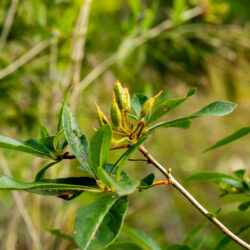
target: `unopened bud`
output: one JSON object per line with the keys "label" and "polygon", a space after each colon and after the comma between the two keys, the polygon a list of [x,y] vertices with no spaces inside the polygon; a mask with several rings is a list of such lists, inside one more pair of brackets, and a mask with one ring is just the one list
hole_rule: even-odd
{"label": "unopened bud", "polygon": [[146,100],[142,106],[141,112],[140,114],[140,118],[147,117],[145,116],[149,115],[152,109],[155,99],[160,95],[161,95],[162,91],[161,90],[158,94],[153,97],[150,98]]}
{"label": "unopened bud", "polygon": [[126,111],[130,111],[131,107],[130,98],[129,90],[126,88],[124,88],[125,95],[126,101],[126,109],[125,107]]}
{"label": "unopened bud", "polygon": [[124,90],[120,82],[118,81],[116,81],[114,85],[114,87],[115,97],[118,105],[121,110],[124,110],[126,107],[126,95]]}
{"label": "unopened bud", "polygon": [[113,91],[113,102],[111,108],[111,120],[113,124],[113,125],[115,128],[119,128],[122,122],[122,117],[121,112],[118,105],[116,101],[115,94]]}
{"label": "unopened bud", "polygon": [[109,124],[109,122],[107,118],[104,114],[100,109],[98,105],[97,104],[96,102],[95,104],[97,108],[97,112],[96,116],[100,126],[102,126],[106,124]]}

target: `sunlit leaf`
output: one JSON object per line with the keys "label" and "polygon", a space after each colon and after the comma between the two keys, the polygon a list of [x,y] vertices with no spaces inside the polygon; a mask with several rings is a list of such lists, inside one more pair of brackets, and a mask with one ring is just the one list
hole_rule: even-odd
{"label": "sunlit leaf", "polygon": [[212,146],[204,150],[203,152],[206,152],[222,146],[227,144],[240,138],[248,134],[249,132],[250,134],[250,127],[244,127],[238,130],[234,133],[226,137],[221,140],[220,140]]}
{"label": "sunlit leaf", "polygon": [[51,136],[50,135],[45,125],[43,124],[41,124],[40,127],[40,137],[42,138],[47,137]]}
{"label": "sunlit leaf", "polygon": [[131,106],[135,113],[136,113],[137,117],[141,116],[140,115],[141,110],[143,103],[149,98],[143,94],[138,93],[140,94],[135,94],[131,100]]}

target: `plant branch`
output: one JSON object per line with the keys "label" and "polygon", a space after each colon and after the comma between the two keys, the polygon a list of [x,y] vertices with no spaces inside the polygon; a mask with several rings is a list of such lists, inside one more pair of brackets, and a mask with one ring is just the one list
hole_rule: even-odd
{"label": "plant branch", "polygon": [[[77,86],[76,85],[78,91],[82,91],[86,88],[103,73],[110,67],[120,58],[121,54],[126,55],[126,57],[129,53],[129,51],[124,52],[124,42],[125,43],[129,41],[125,41],[119,46],[119,48],[115,53],[110,56],[102,63],[96,67],[88,74],[86,76],[83,80],[81,80]],[[174,27],[174,23],[170,20],[166,20],[145,32],[134,38],[130,38],[129,45],[130,46],[125,46],[126,47],[127,47],[131,50],[138,47],[143,44],[147,42],[147,41],[156,37],[162,33]],[[204,5],[200,5],[196,7],[186,11],[182,13],[182,19],[183,21],[187,21],[192,19],[205,13],[206,9]]]}
{"label": "plant branch", "polygon": [[50,39],[48,39],[41,42],[27,52],[22,56],[15,61],[13,62],[5,68],[0,71],[0,79],[2,79],[15,71],[33,58],[38,54],[49,46],[50,46]]}
{"label": "plant branch", "polygon": [[1,34],[0,41],[0,53],[2,49],[3,48],[9,34],[13,21],[14,17],[17,7],[19,0],[12,0],[11,4],[6,15],[5,21],[4,23],[3,30]]}
{"label": "plant branch", "polygon": [[246,249],[250,249],[250,245],[241,239],[232,232],[215,217],[216,216],[210,217],[209,215],[209,211],[206,210],[189,192],[172,176],[170,172],[165,169],[157,160],[155,160],[143,146],[139,146],[139,151],[147,158],[149,162],[155,166],[168,180],[171,184],[189,200],[192,204],[194,206],[204,215],[219,228],[222,232],[233,240],[238,244]]}
{"label": "plant branch", "polygon": [[[24,205],[22,198],[18,192],[16,191],[11,191],[13,198],[22,217],[26,225],[31,238],[33,242],[35,248],[33,249],[41,249],[41,244],[35,229],[31,219],[28,214]],[[1,167],[5,175],[12,176],[11,171],[10,173],[9,167],[2,153],[0,151],[0,157]]]}

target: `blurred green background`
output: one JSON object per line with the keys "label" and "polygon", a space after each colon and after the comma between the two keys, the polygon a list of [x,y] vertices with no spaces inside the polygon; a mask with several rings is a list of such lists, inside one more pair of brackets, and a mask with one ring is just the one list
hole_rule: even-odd
{"label": "blurred green background", "polygon": [[[182,115],[188,115],[214,100],[225,99],[239,104],[236,111],[223,118],[202,118],[194,121],[189,130],[169,128],[155,134],[147,143],[147,148],[166,168],[170,167],[178,180],[200,171],[216,171],[230,174],[237,169],[244,168],[249,170],[250,162],[250,146],[248,137],[217,150],[204,154],[200,152],[218,140],[243,126],[250,125],[250,0],[178,0],[174,1],[156,0],[56,0],[52,1],[44,0],[1,0],[0,7],[0,134],[21,140],[37,136],[41,121],[49,128],[51,132],[55,132],[61,102],[67,88],[73,83],[76,87],[70,99],[71,105],[75,111],[82,129],[90,138],[93,133],[92,127],[96,127],[94,101],[98,103],[106,113],[109,113],[113,83],[117,79],[133,93],[140,92],[150,96],[162,89],[171,97],[183,97],[191,87],[197,87],[198,93],[177,109],[167,115],[169,120]],[[50,197],[41,197],[33,194],[19,193],[32,224],[29,232],[10,192],[0,192],[0,249],[35,249],[31,235],[35,234],[45,249],[74,249],[73,245],[66,240],[58,238],[45,231],[46,228],[60,228],[62,232],[72,234],[75,214],[82,207],[99,198],[85,193],[73,201],[65,201]],[[130,205],[125,223],[150,235],[163,249],[169,243],[181,243],[191,229],[206,221],[178,192],[171,187],[163,186],[133,194],[130,198]],[[237,209],[238,204],[247,198],[243,195],[229,195],[219,199],[219,189],[209,181],[196,181],[183,184],[208,210],[215,212],[219,207],[223,208],[218,216],[234,233],[242,226],[249,224],[249,211],[242,212]],[[25,154],[5,150],[1,150],[0,159],[0,172],[6,172],[8,168],[16,179],[24,181],[32,181],[36,171],[46,164],[45,160],[37,159]],[[212,249],[223,236],[221,232],[208,222],[197,235],[191,244],[200,244],[197,249]],[[53,177],[81,174],[76,161],[60,164],[49,171],[48,176]],[[129,163],[126,168],[132,176],[142,178],[151,172],[155,172],[153,168],[141,163]],[[226,249],[240,249],[235,243],[230,243]],[[249,239],[249,231],[241,235],[245,240]],[[163,177],[156,173],[158,179]]]}

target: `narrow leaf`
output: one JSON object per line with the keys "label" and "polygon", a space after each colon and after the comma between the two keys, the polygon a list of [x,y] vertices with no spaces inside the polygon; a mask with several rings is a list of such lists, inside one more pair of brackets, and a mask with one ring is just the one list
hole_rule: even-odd
{"label": "narrow leaf", "polygon": [[188,92],[188,93],[186,97],[182,98],[178,98],[168,99],[160,103],[160,104],[155,110],[152,114],[147,122],[147,125],[149,125],[153,123],[154,122],[159,119],[167,113],[172,110],[185,101],[190,97],[194,95],[196,93],[196,89],[194,88]]}
{"label": "narrow leaf", "polygon": [[90,163],[94,173],[97,173],[97,169],[99,168],[103,168],[106,164],[107,159],[111,142],[112,136],[112,131],[111,127],[108,123],[107,125],[101,126],[98,130],[93,136],[90,142],[90,144],[89,151],[90,149],[89,155]]}
{"label": "narrow leaf", "polygon": [[69,235],[66,234],[61,232],[60,229],[46,228],[45,229],[45,230],[58,237],[69,240],[70,241],[74,242],[74,240],[73,236]]}
{"label": "narrow leaf", "polygon": [[[34,190],[77,190],[81,191],[98,192],[102,192],[102,188],[101,190],[97,185],[93,183],[93,181],[89,182],[90,177],[89,179],[88,177],[88,183],[91,183],[91,186],[80,185],[79,182],[85,182],[84,179],[80,179],[76,177],[66,178],[62,178],[49,180],[45,180],[38,182],[31,182],[25,183],[17,181],[12,178],[5,175],[0,175],[0,190],[23,190],[27,191]],[[78,184],[70,184],[76,182],[76,179]]]}
{"label": "narrow leaf", "polygon": [[61,151],[59,147],[59,140],[61,136],[64,132],[65,129],[63,129],[59,131],[56,135],[55,137],[54,135],[53,143],[53,147],[55,151],[60,152]]}
{"label": "narrow leaf", "polygon": [[89,151],[88,141],[86,137],[82,132],[71,110],[67,105],[64,109],[63,118],[63,124],[65,131],[65,135],[69,145],[73,153],[81,165],[87,170],[89,174],[93,176],[93,172],[89,163],[89,154],[88,149]]}
{"label": "narrow leaf", "polygon": [[0,134],[0,147],[24,152],[28,153],[41,157],[50,157],[50,151],[45,146],[40,143],[35,139],[31,139],[24,142],[20,142],[15,140],[8,137],[2,136]]}
{"label": "narrow leaf", "polygon": [[55,152],[54,145],[53,147],[54,136],[50,136],[48,137],[44,137],[39,140],[39,144],[40,143],[43,145],[52,152]]}
{"label": "narrow leaf", "polygon": [[203,171],[205,172],[200,172],[193,175],[189,176],[188,177],[184,179],[184,181],[199,180],[206,180],[219,181],[227,183],[237,188],[242,189],[242,186],[240,181],[233,177],[229,175],[221,173],[215,172],[207,172]]}
{"label": "narrow leaf", "polygon": [[188,117],[186,118],[178,118],[174,120],[166,122],[162,122],[155,124],[148,128],[149,131],[154,130],[160,128],[176,127],[178,128],[187,129],[191,126],[191,122],[189,118]]}
{"label": "narrow leaf", "polygon": [[88,249],[103,249],[113,242],[117,237],[119,233],[126,212],[128,207],[128,200],[126,196],[122,197],[115,197],[112,195],[107,195],[88,206],[84,208],[78,213],[75,221],[74,232],[75,240],[79,248],[83,250]]}
{"label": "narrow leaf", "polygon": [[59,132],[61,129],[63,121],[61,120],[63,120],[63,116],[64,110],[66,106],[67,101],[70,93],[71,93],[73,87],[70,87],[67,91],[64,98],[60,111],[58,124],[57,131]]}
{"label": "narrow leaf", "polygon": [[224,138],[216,143],[212,146],[204,150],[203,152],[206,152],[222,146],[238,139],[248,134],[249,132],[250,134],[250,126],[246,127],[244,127],[238,130],[234,133]]}
{"label": "narrow leaf", "polygon": [[145,142],[148,138],[149,137],[144,136],[142,137],[140,137],[138,141],[134,145],[130,146],[127,150],[118,160],[115,164],[114,166],[118,165],[119,163],[119,166],[117,170],[117,179],[118,179],[124,166],[128,160],[129,158],[139,146]]}
{"label": "narrow leaf", "polygon": [[129,227],[124,225],[122,229],[122,233],[126,235],[137,244],[145,250],[160,250],[161,248],[154,242],[152,238],[149,237],[149,236],[144,233],[140,231]]}
{"label": "narrow leaf", "polygon": [[53,162],[49,164],[40,170],[37,174],[35,178],[36,183],[37,182],[41,180],[44,176],[45,172],[51,167],[57,163],[59,162]]}
{"label": "narrow leaf", "polygon": [[45,125],[43,124],[41,124],[40,127],[40,137],[42,138],[47,137],[51,136],[50,135]]}

